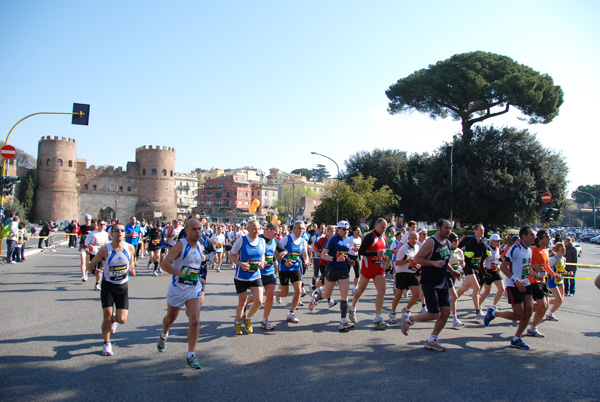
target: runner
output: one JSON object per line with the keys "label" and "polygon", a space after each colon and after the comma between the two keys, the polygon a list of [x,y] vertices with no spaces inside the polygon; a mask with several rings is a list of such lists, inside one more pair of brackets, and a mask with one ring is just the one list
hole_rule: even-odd
{"label": "runner", "polygon": [[550,242],[550,237],[547,231],[542,229],[537,232],[534,246],[531,247],[532,253],[532,268],[529,272],[529,280],[532,292],[532,296],[535,303],[532,310],[533,316],[531,325],[526,332],[526,336],[541,337],[546,337],[540,332],[537,327],[544,317],[549,305],[549,296],[550,292],[547,284],[545,281],[547,273],[549,269],[549,255],[547,248]]}
{"label": "runner", "polygon": [[414,258],[413,263],[421,265],[421,285],[427,305],[428,312],[412,316],[407,313],[403,312],[401,319],[401,332],[407,336],[410,328],[416,322],[436,320],[433,330],[425,344],[425,349],[441,352],[445,352],[446,348],[438,343],[438,337],[445,325],[450,314],[450,295],[447,277],[448,272],[459,278],[460,274],[451,268],[448,263],[451,253],[448,238],[451,231],[451,223],[447,220],[441,220],[436,223],[437,233],[426,241]]}
{"label": "runner", "polygon": [[325,236],[326,228],[326,224],[322,224],[318,226],[317,231],[312,235],[309,243],[309,247],[312,252],[313,274],[311,290],[313,290],[320,271],[319,267],[320,263],[320,257],[315,247],[318,241],[321,237]]}
{"label": "runner", "polygon": [[361,229],[360,226],[354,226],[352,229],[352,234],[349,238],[350,246],[348,253],[350,259],[356,263],[350,266],[354,269],[354,275],[353,296],[355,292],[356,292],[360,276],[360,261],[359,250],[362,243]]}
{"label": "runner", "polygon": [[178,239],[181,231],[183,229],[181,221],[177,220],[173,220],[172,225],[167,228],[167,232],[166,236],[167,240],[167,249],[169,250],[176,245]]}
{"label": "runner", "polygon": [[[426,313],[427,311],[426,303],[425,298],[424,292],[422,290],[420,284],[420,270],[421,269],[417,270],[417,278],[419,281],[421,308],[420,313]],[[427,229],[423,227],[422,227],[417,230],[418,235],[418,239],[417,244],[420,249],[428,237],[427,234]]]}
{"label": "runner", "polygon": [[[105,246],[101,247],[94,257],[87,265],[87,270],[95,274],[99,272],[102,278],[102,283],[100,296],[103,312],[102,333],[104,342],[102,355],[107,356],[112,356],[113,352],[110,338],[111,332],[114,333],[117,324],[125,324],[127,320],[129,307],[128,292],[128,284],[129,276],[135,276],[135,268],[133,260],[134,247],[124,241],[124,227],[120,223],[112,226],[111,242]],[[116,311],[112,312],[114,304]],[[100,264],[104,268],[97,268]]]}
{"label": "runner", "polygon": [[187,237],[173,245],[160,266],[163,270],[173,275],[172,281],[169,285],[167,295],[167,313],[163,320],[163,328],[157,344],[158,352],[164,352],[169,330],[179,314],[180,308],[185,304],[189,322],[187,338],[188,342],[188,352],[186,362],[188,368],[195,369],[200,369],[201,365],[195,353],[198,341],[199,331],[199,319],[201,303],[202,288],[205,282],[199,275],[202,262],[205,258],[198,242],[202,233],[201,223],[196,219],[190,219],[187,223]]}
{"label": "runner", "polygon": [[153,276],[158,276],[162,271],[159,265],[160,264],[161,250],[161,242],[163,239],[163,231],[160,226],[160,222],[156,221],[148,230],[147,237],[149,240],[148,246],[149,256],[148,269],[152,269],[151,268],[153,264]]}
{"label": "runner", "polygon": [[308,255],[307,242],[301,237],[305,230],[305,223],[297,220],[294,224],[292,233],[284,237],[280,242],[282,246],[286,249],[287,255],[281,259],[281,263],[279,266],[279,274],[280,282],[279,289],[274,293],[278,297],[284,297],[288,295],[290,282],[294,290],[294,295],[292,299],[290,310],[287,317],[287,321],[293,323],[298,323],[299,319],[295,315],[295,311],[301,298],[302,282],[301,267],[302,255],[305,261],[308,261]]}
{"label": "runner", "polygon": [[419,284],[416,274],[420,266],[414,263],[414,258],[420,248],[417,243],[419,235],[415,232],[411,232],[408,237],[406,242],[398,251],[395,255],[394,261],[395,271],[395,280],[396,294],[392,302],[392,308],[389,314],[390,323],[397,323],[399,322],[396,316],[396,309],[405,290],[409,289],[412,293],[407,305],[403,309],[403,313],[410,314],[410,309],[416,304],[420,297]]}
{"label": "runner", "polygon": [[216,232],[210,238],[211,241],[214,247],[216,252],[216,256],[213,262],[212,267],[213,271],[215,268],[220,274],[221,270],[221,266],[223,261],[223,255],[225,240],[225,236],[222,232],[222,228],[220,224],[216,228]]}
{"label": "runner", "polygon": [[[229,255],[230,259],[236,266],[235,278],[234,280],[236,291],[238,295],[238,304],[236,309],[235,328],[235,335],[243,335],[241,321],[243,320],[246,332],[252,333],[251,317],[258,311],[263,302],[263,286],[259,269],[265,267],[265,241],[259,235],[259,231],[260,225],[257,220],[250,220],[248,227],[248,234],[236,240]],[[250,290],[253,297],[252,304],[246,313],[246,307],[248,303],[247,291]]]}
{"label": "runner", "polygon": [[531,317],[533,304],[532,293],[528,278],[528,274],[531,267],[532,252],[529,247],[534,243],[535,235],[530,226],[525,226],[521,228],[519,233],[520,241],[513,244],[507,252],[501,265],[500,269],[506,276],[505,280],[507,289],[507,297],[508,301],[512,306],[512,312],[504,312],[495,310],[490,306],[484,319],[484,325],[487,326],[494,318],[499,317],[513,321],[519,321],[519,325],[515,334],[511,341],[511,347],[526,350],[531,348],[522,341],[521,337],[527,326]]}
{"label": "runner", "polygon": [[339,329],[341,331],[346,331],[354,327],[353,323],[348,322],[347,318],[349,283],[349,273],[350,267],[357,263],[349,258],[348,253],[350,243],[347,238],[350,227],[349,223],[345,221],[340,221],[337,225],[337,233],[328,240],[320,256],[327,261],[325,280],[325,284],[323,292],[316,291],[309,305],[309,310],[313,311],[314,307],[318,301],[324,298],[330,298],[330,297],[336,282],[340,291],[340,301],[341,319]]}
{"label": "runner", "polygon": [[385,234],[387,226],[387,221],[383,218],[378,218],[375,223],[374,230],[367,234],[364,238],[359,250],[359,255],[364,256],[362,260],[361,274],[357,290],[353,295],[352,306],[350,306],[349,317],[353,323],[357,323],[356,310],[356,306],[371,279],[375,285],[377,292],[375,304],[376,315],[372,324],[375,329],[386,329],[390,326],[382,319],[381,314],[384,300],[386,283],[385,272],[385,265],[387,257],[384,255],[386,248],[386,243]]}
{"label": "runner", "polygon": [[[85,244],[87,248],[90,255],[90,260],[94,258],[102,247],[109,243],[110,240],[108,232],[105,231],[106,225],[105,221],[101,220],[98,224],[98,229],[93,231],[86,237]],[[102,277],[101,264],[98,264],[96,272],[96,279],[95,290],[100,292],[101,288],[100,282]]]}
{"label": "runner", "polygon": [[550,276],[548,282],[548,286],[554,297],[550,311],[546,316],[546,321],[558,321],[558,318],[554,314],[560,306],[564,300],[565,294],[563,280],[563,276],[565,273],[565,256],[566,250],[563,242],[557,242],[552,249],[554,255],[550,258],[549,263],[550,271],[549,269]]}
{"label": "runner", "polygon": [[85,213],[84,219],[85,223],[84,225],[80,225],[79,230],[80,235],[79,244],[79,251],[81,259],[81,264],[82,282],[86,282],[88,278],[88,272],[86,268],[90,260],[89,255],[85,242],[87,235],[96,229],[91,225],[91,215]]}
{"label": "runner", "polygon": [[[462,268],[465,262],[463,250],[457,247],[459,242],[458,237],[455,233],[451,233],[448,238],[451,246],[451,255],[449,261],[450,267],[459,274],[458,279],[462,273]],[[458,319],[456,310],[458,297],[456,292],[455,285],[457,278],[455,274],[449,273],[448,272],[447,277],[451,300],[451,312],[453,319],[452,327],[455,329],[465,325],[465,324]]]}
{"label": "runner", "polygon": [[463,285],[457,292],[458,299],[471,287],[473,288],[472,298],[476,316],[479,320],[485,317],[481,311],[479,303],[479,296],[481,279],[480,272],[482,259],[486,253],[487,245],[483,239],[485,230],[483,224],[478,224],[474,226],[474,236],[465,237],[459,244],[458,248],[464,249],[465,261],[466,263],[463,269],[465,274],[465,281]]}
{"label": "runner", "polygon": [[137,262],[139,258],[140,243],[141,233],[141,229],[136,220],[136,216],[132,216],[129,223],[125,227],[126,232],[125,233],[125,238],[126,242],[130,244],[135,248],[135,252],[133,256],[135,266],[137,266]]}
{"label": "runner", "polygon": [[[335,234],[336,228],[332,225],[328,225],[325,230],[325,234],[319,238],[313,248],[314,252],[317,256],[319,260],[318,265],[318,269],[315,269],[313,273],[313,284],[311,288],[314,297],[314,293],[317,289],[321,291],[323,290],[322,288],[325,282],[325,274],[327,261],[321,258],[323,249],[327,241],[331,237]],[[338,303],[334,300],[328,298],[328,303],[330,308],[335,306]]]}
{"label": "runner", "polygon": [[505,290],[504,283],[500,275],[499,266],[500,268],[500,248],[499,248],[502,238],[497,234],[492,234],[490,237],[491,246],[487,246],[486,255],[485,253],[483,263],[484,271],[483,280],[484,288],[482,293],[479,298],[479,305],[481,306],[491,291],[491,285],[495,284],[497,289],[492,306],[497,311],[497,305],[501,298]]}

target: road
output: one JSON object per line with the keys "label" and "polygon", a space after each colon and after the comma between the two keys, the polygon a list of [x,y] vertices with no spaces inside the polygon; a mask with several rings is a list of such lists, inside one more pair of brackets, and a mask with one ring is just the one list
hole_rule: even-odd
{"label": "road", "polygon": [[[203,369],[194,371],[185,368],[187,321],[182,313],[171,330],[166,352],[158,354],[155,345],[166,309],[165,297],[169,276],[152,277],[143,260],[130,284],[130,320],[113,335],[114,357],[101,357],[102,338],[100,333],[101,313],[99,293],[93,290],[93,281],[81,283],[78,267],[79,257],[75,249],[59,247],[56,253],[45,252],[28,256],[27,262],[0,267],[0,300],[4,325],[0,331],[0,401],[94,401],[119,399],[128,401],[189,400],[223,401],[249,399],[273,401],[353,400],[452,401],[545,401],[549,399],[569,401],[600,401],[600,314],[597,309],[600,293],[589,279],[578,281],[576,297],[568,298],[557,313],[560,322],[544,322],[539,326],[546,338],[525,338],[533,350],[525,351],[508,348],[509,340],[515,329],[514,324],[497,318],[487,329],[473,317],[470,293],[459,300],[459,317],[468,325],[457,331],[447,327],[439,339],[449,349],[444,354],[425,350],[422,345],[432,329],[431,323],[418,323],[405,338],[396,325],[385,331],[376,331],[369,326],[374,313],[374,290],[371,285],[359,305],[359,324],[349,333],[338,333],[339,307],[328,310],[321,302],[311,314],[305,306],[297,312],[300,324],[290,324],[285,321],[287,306],[276,304],[271,319],[278,329],[267,333],[256,327],[254,334],[233,337],[234,310],[237,298],[233,286],[233,270],[227,269],[221,274],[210,271],[205,303],[202,311],[199,351]],[[582,263],[600,264],[600,246],[584,243]],[[581,277],[595,278],[600,268],[578,270]],[[391,283],[384,308],[386,315],[391,301]],[[500,309],[510,308],[502,299]]]}

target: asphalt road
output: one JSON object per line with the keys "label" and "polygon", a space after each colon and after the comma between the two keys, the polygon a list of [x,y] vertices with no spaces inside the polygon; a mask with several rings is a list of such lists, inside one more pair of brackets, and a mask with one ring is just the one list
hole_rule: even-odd
{"label": "asphalt road", "polygon": [[[3,325],[0,331],[0,401],[11,401],[182,400],[295,400],[510,401],[600,401],[600,314],[597,309],[600,293],[591,280],[578,280],[576,297],[568,298],[558,312],[559,322],[543,322],[539,328],[547,338],[524,338],[533,350],[523,351],[510,348],[509,341],[516,327],[510,322],[498,318],[487,328],[474,319],[469,292],[459,302],[459,317],[468,325],[457,331],[447,327],[439,338],[448,349],[445,353],[426,351],[422,345],[432,329],[433,323],[417,323],[408,337],[402,335],[398,325],[382,332],[371,329],[370,323],[374,313],[374,288],[370,286],[359,304],[359,324],[349,333],[338,333],[339,306],[328,310],[322,302],[311,314],[306,307],[298,309],[299,325],[285,322],[286,305],[276,305],[270,317],[278,329],[265,333],[255,324],[255,334],[234,337],[233,332],[234,311],[237,298],[233,286],[233,270],[227,269],[221,274],[210,271],[206,298],[202,312],[198,352],[203,369],[194,371],[185,368],[187,321],[182,313],[171,330],[166,352],[158,353],[155,345],[166,309],[167,274],[156,278],[144,267],[147,259],[143,259],[138,269],[139,275],[130,281],[130,320],[113,335],[114,357],[102,357],[100,293],[93,290],[93,280],[82,284],[78,268],[79,256],[74,249],[59,247],[57,251],[30,255],[25,263],[0,266],[0,299]],[[600,265],[600,246],[584,243],[582,262]],[[593,278],[600,272],[600,268],[578,270],[580,277]],[[391,286],[389,282],[385,308],[386,315],[392,298]],[[510,308],[502,299],[500,309]]]}

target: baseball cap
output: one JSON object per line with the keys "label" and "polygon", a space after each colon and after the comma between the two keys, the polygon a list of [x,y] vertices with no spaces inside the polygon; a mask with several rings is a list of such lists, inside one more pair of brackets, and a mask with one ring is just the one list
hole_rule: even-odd
{"label": "baseball cap", "polygon": [[500,241],[502,240],[500,236],[497,234],[492,234],[489,239],[491,241]]}
{"label": "baseball cap", "polygon": [[451,233],[448,238],[449,241],[452,242],[453,242],[458,239],[458,237],[455,233]]}
{"label": "baseball cap", "polygon": [[343,220],[337,223],[337,228],[351,229],[350,228],[350,226],[348,222]]}
{"label": "baseball cap", "polygon": [[93,217],[89,214],[85,214],[84,219],[85,220],[91,220],[92,218]]}

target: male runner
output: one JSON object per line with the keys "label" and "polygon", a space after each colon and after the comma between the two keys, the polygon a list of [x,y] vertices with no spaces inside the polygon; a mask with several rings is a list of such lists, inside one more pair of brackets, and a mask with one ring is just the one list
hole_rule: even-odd
{"label": "male runner", "polygon": [[85,244],[86,237],[95,229],[91,224],[91,215],[85,213],[84,219],[85,223],[79,227],[80,232],[79,249],[81,260],[81,264],[82,282],[86,282],[88,278],[87,271],[86,267],[89,262],[89,253],[87,252],[87,248]]}
{"label": "male runner", "polygon": [[[98,224],[98,229],[93,231],[87,236],[85,241],[85,245],[88,249],[90,256],[89,258],[92,259],[96,256],[100,248],[109,243],[109,234],[105,231],[106,226],[106,222],[102,220]],[[95,290],[100,291],[101,287],[100,283],[102,274],[101,270],[96,270],[96,279]],[[101,269],[101,266],[96,267]]]}
{"label": "male runner", "polygon": [[[100,296],[103,312],[102,333],[104,342],[102,355],[112,357],[113,353],[110,335],[114,330],[116,323],[123,324],[127,321],[129,305],[128,296],[128,284],[129,276],[135,276],[135,268],[133,260],[134,247],[124,241],[124,226],[116,223],[112,228],[111,242],[100,249],[94,257],[87,265],[87,270],[95,274],[99,272],[102,278],[102,283]],[[113,304],[117,309],[113,316]],[[95,268],[102,263],[103,268]]]}
{"label": "male runner", "polygon": [[163,320],[163,328],[157,344],[158,352],[164,352],[169,330],[177,317],[181,307],[185,305],[189,321],[189,325],[187,338],[188,342],[188,353],[185,365],[192,369],[200,369],[201,365],[195,353],[198,341],[199,331],[199,319],[201,303],[202,288],[205,282],[199,275],[202,262],[205,258],[198,242],[202,233],[201,223],[196,219],[190,219],[186,225],[187,237],[174,244],[161,264],[163,270],[173,275],[172,281],[169,285],[167,295],[167,313]]}
{"label": "male runner", "polygon": [[535,303],[532,309],[533,316],[530,328],[527,329],[526,336],[540,337],[542,338],[546,336],[539,331],[537,327],[544,318],[549,305],[549,297],[550,291],[548,285],[545,280],[546,276],[550,269],[549,264],[549,254],[547,249],[550,242],[550,237],[547,231],[542,229],[537,232],[534,246],[531,247],[532,253],[532,266],[528,277],[532,292],[532,298]]}
{"label": "male runner", "polygon": [[223,258],[223,254],[225,241],[225,236],[222,232],[222,228],[219,224],[216,229],[216,233],[211,236],[210,239],[215,249],[216,253],[215,261],[213,261],[212,268],[217,270],[217,272],[221,272],[221,267]]}
{"label": "male runner", "polygon": [[148,246],[149,256],[148,269],[150,269],[153,263],[153,276],[158,276],[158,274],[162,272],[159,266],[161,253],[161,242],[163,239],[163,231],[158,220],[149,228],[147,236],[149,240]]}
{"label": "male runner", "polygon": [[451,248],[448,238],[451,231],[451,223],[447,220],[441,220],[436,223],[437,231],[435,235],[427,239],[414,258],[413,263],[421,265],[421,287],[425,296],[428,312],[419,314],[411,317],[404,311],[401,320],[401,330],[404,335],[408,335],[409,328],[416,322],[436,320],[433,330],[425,344],[425,349],[441,352],[445,352],[446,348],[438,343],[438,337],[445,325],[450,314],[450,295],[447,277],[448,272],[456,277],[460,277],[460,273],[452,269],[448,262],[450,258]]}
{"label": "male runner", "polygon": [[407,241],[397,252],[394,259],[396,293],[392,303],[392,308],[389,314],[390,323],[398,323],[396,316],[396,309],[405,290],[409,289],[412,295],[408,302],[407,306],[403,308],[403,313],[409,314],[410,310],[417,302],[420,296],[419,283],[416,274],[420,266],[414,263],[414,259],[420,248],[417,243],[419,235],[415,232],[410,232]]}
{"label": "male runner", "polygon": [[497,289],[492,306],[493,308],[497,310],[497,305],[501,298],[505,290],[504,283],[500,275],[499,266],[500,268],[500,251],[499,247],[501,242],[501,237],[497,234],[491,234],[490,239],[491,245],[487,247],[486,253],[483,258],[483,264],[484,272],[483,279],[484,289],[482,294],[480,295],[479,302],[480,308],[491,291],[491,285],[495,284]]}
{"label": "male runner", "polygon": [[463,269],[465,274],[465,281],[463,285],[457,292],[458,299],[471,287],[473,288],[472,298],[477,319],[481,319],[485,316],[481,311],[479,301],[479,293],[481,289],[480,282],[481,282],[480,273],[482,259],[486,254],[487,246],[483,238],[485,230],[483,224],[478,224],[474,226],[474,236],[465,237],[459,244],[458,248],[464,249],[465,261],[465,265]]}
{"label": "male runner", "polygon": [[360,277],[358,287],[353,296],[352,304],[349,311],[349,318],[353,323],[357,323],[356,312],[356,306],[371,279],[375,285],[377,292],[375,304],[376,314],[375,318],[372,324],[375,329],[385,329],[390,326],[383,319],[381,315],[384,301],[386,283],[385,272],[385,263],[388,258],[384,255],[386,248],[386,242],[385,233],[387,226],[387,221],[383,218],[378,218],[375,223],[373,231],[365,235],[359,250],[359,255],[363,257]]}
{"label": "male runner", "polygon": [[137,266],[137,262],[139,257],[141,230],[140,226],[137,224],[136,217],[132,216],[130,219],[130,223],[125,226],[125,231],[126,229],[125,236],[126,242],[130,244],[135,248],[135,252],[133,257],[135,266]]}
{"label": "male runner", "polygon": [[499,317],[513,321],[519,321],[519,325],[515,334],[511,341],[511,347],[526,350],[531,348],[522,341],[521,337],[527,326],[531,317],[533,305],[532,292],[529,281],[528,276],[531,266],[532,253],[530,246],[534,243],[535,235],[530,226],[525,226],[520,229],[519,233],[520,241],[512,245],[506,253],[500,269],[506,276],[505,281],[507,289],[507,297],[508,301],[512,306],[512,312],[502,311],[498,311],[490,306],[484,319],[484,325],[487,327],[494,318]]}

